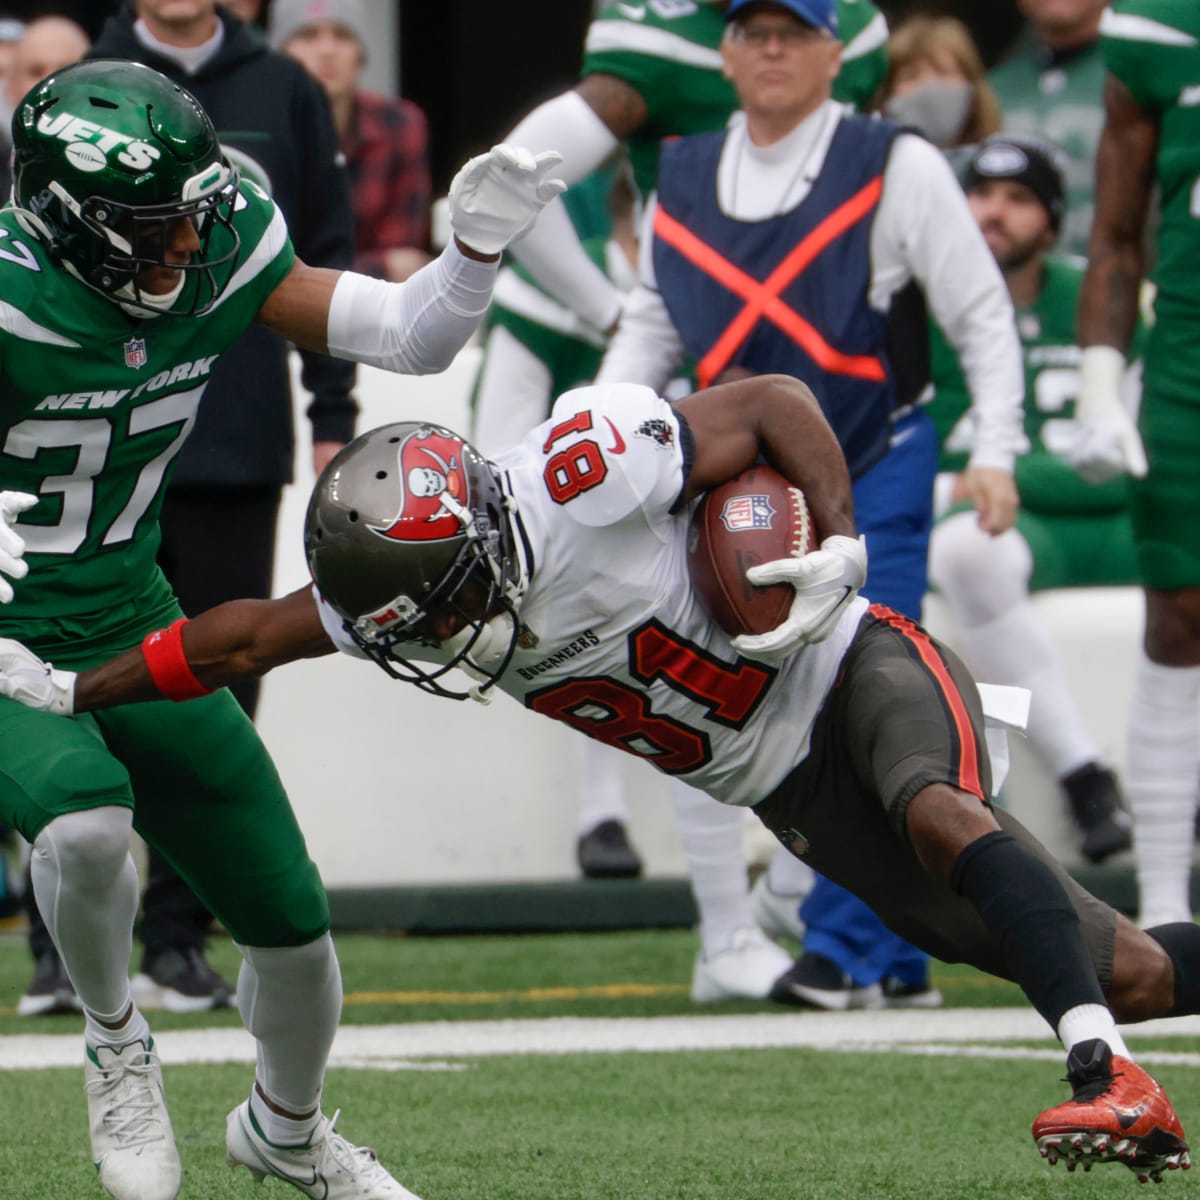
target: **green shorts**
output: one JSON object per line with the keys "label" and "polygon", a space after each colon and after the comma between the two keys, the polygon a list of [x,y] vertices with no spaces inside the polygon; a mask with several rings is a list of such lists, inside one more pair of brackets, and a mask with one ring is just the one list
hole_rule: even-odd
{"label": "green shorts", "polygon": [[163,701],[125,706],[66,719],[37,711],[0,697],[0,742],[7,748],[0,778],[0,822],[15,828],[30,842],[57,815],[111,805],[131,808],[137,833],[166,857],[238,943],[257,946],[305,945],[329,928],[327,898],[275,768],[253,725],[226,689],[187,703]]}
{"label": "green shorts", "polygon": [[1149,337],[1145,362],[1145,381],[1139,423],[1150,467],[1147,477],[1134,481],[1131,489],[1133,529],[1141,578],[1145,587],[1163,591],[1200,585],[1200,482],[1200,354],[1193,325],[1161,313]]}
{"label": "green shorts", "polygon": [[[845,657],[839,677],[814,726],[809,756],[754,810],[782,844],[818,871],[864,900],[893,932],[942,961],[969,963],[996,976],[1010,978],[1001,950],[972,904],[923,869],[907,836],[907,805],[925,787],[941,782],[987,798],[991,790],[982,711],[976,686],[960,660],[917,626],[880,605],[872,605]],[[1117,913],[1079,886],[1047,851],[1009,813],[995,809],[996,821],[1054,871],[1078,912],[1085,940],[1102,986],[1111,981]]]}

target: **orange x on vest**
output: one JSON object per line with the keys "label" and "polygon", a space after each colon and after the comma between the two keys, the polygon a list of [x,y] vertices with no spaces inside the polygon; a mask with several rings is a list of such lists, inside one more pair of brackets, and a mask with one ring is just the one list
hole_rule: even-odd
{"label": "orange x on vest", "polygon": [[811,263],[821,251],[870,212],[878,202],[882,189],[882,179],[879,175],[815,226],[788,254],[761,284],[721,255],[659,206],[655,212],[654,233],[696,266],[747,302],[697,365],[699,385],[706,387],[722,372],[761,318],[768,319],[789,335],[824,370],[874,382],[884,382],[887,374],[880,358],[868,355],[845,355],[831,346],[809,322],[781,299],[780,295]]}

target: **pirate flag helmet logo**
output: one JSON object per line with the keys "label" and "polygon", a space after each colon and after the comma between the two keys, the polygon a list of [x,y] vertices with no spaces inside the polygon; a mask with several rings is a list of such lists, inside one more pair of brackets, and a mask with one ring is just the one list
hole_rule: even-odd
{"label": "pirate flag helmet logo", "polygon": [[[315,485],[306,516],[305,545],[310,572],[324,600],[331,606],[356,644],[390,675],[453,698],[478,697],[495,683],[510,661],[520,627],[517,612],[525,582],[522,553],[514,528],[515,504],[503,490],[496,469],[460,436],[440,426],[404,421],[367,432],[346,446],[329,464]],[[448,689],[442,678],[458,666],[479,685],[460,692]]]}

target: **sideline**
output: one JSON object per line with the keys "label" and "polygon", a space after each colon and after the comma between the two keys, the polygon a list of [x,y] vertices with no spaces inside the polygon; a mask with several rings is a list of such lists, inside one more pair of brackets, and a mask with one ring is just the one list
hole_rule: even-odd
{"label": "sideline", "polygon": [[[914,1011],[803,1012],[627,1018],[561,1018],[341,1026],[335,1040],[329,1066],[362,1069],[455,1069],[453,1061],[507,1055],[692,1051],[726,1049],[801,1048],[843,1052],[902,1053],[1062,1061],[1062,1053],[1039,1016],[1029,1008],[973,1008]],[[243,1028],[168,1030],[154,1036],[163,1061],[168,1064],[254,1063],[255,1042]],[[15,1035],[0,1037],[0,1071],[80,1066],[80,1033],[58,1035]],[[1152,1021],[1122,1028],[1140,1062],[1200,1066],[1200,1051],[1149,1051],[1139,1054],[1135,1045],[1141,1038],[1200,1038],[1200,1016]],[[1014,1042],[1033,1043],[1029,1048],[1002,1044]]]}

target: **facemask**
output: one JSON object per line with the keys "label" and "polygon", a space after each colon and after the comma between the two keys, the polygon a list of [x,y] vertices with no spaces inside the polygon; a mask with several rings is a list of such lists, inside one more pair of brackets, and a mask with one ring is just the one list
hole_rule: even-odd
{"label": "facemask", "polygon": [[973,85],[962,81],[934,79],[923,83],[906,94],[889,98],[884,107],[885,114],[898,123],[916,128],[938,147],[943,149],[956,145],[966,123],[974,96]]}

